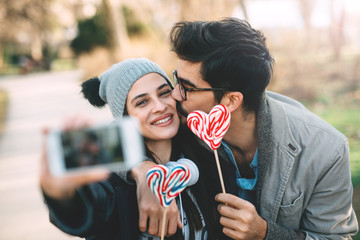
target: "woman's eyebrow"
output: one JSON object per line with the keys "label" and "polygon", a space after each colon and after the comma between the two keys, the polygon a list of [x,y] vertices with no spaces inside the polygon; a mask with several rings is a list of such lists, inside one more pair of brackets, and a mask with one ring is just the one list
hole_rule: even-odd
{"label": "woman's eyebrow", "polygon": [[131,103],[132,103],[138,99],[144,97],[148,95],[147,93],[143,93],[145,94],[140,94],[134,97],[131,101]]}
{"label": "woman's eyebrow", "polygon": [[[140,94],[134,97],[131,101],[132,104],[135,100],[136,100],[140,98],[144,97],[148,95],[147,93],[143,93],[145,94]],[[157,90],[160,90],[168,86],[170,87],[169,84],[165,83],[161,85],[160,85]]]}
{"label": "woman's eyebrow", "polygon": [[158,87],[158,90],[160,90],[164,88],[165,87],[169,86],[170,88],[170,85],[166,83],[165,83]]}

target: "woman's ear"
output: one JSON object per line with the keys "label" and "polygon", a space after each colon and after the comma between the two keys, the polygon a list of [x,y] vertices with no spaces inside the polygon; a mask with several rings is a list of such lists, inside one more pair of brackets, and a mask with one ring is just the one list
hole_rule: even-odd
{"label": "woman's ear", "polygon": [[239,92],[229,92],[225,94],[220,103],[221,104],[226,106],[230,112],[230,113],[233,112],[238,109],[242,105],[243,101],[243,94]]}

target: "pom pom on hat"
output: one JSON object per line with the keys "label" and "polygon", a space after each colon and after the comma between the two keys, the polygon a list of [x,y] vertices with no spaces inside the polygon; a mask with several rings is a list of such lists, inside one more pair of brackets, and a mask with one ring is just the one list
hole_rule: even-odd
{"label": "pom pom on hat", "polygon": [[105,102],[100,98],[99,94],[100,82],[98,78],[96,77],[92,77],[94,78],[91,78],[81,84],[82,89],[81,91],[85,99],[86,99],[94,106],[100,108],[105,106],[106,102]]}

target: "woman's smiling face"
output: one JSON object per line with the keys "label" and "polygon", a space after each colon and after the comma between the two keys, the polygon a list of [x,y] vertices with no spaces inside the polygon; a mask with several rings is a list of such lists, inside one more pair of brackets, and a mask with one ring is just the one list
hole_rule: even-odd
{"label": "woman's smiling face", "polygon": [[133,85],[128,93],[126,105],[127,111],[129,115],[138,119],[140,126],[142,135],[149,140],[161,140],[170,139],[175,136],[178,130],[180,122],[176,108],[176,101],[171,96],[172,89],[165,79],[160,75],[156,73],[149,73],[138,79]]}

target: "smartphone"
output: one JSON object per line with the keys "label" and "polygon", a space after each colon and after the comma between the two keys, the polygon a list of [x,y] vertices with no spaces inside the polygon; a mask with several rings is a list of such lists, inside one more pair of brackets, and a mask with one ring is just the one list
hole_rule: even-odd
{"label": "smartphone", "polygon": [[129,169],[136,165],[144,159],[144,146],[143,139],[140,133],[136,119],[129,117],[125,117],[121,120],[86,128],[67,131],[56,130],[56,129],[50,131],[47,137],[47,150],[50,170],[53,175],[59,176],[69,172],[80,171],[95,167],[106,167],[113,171]]}

